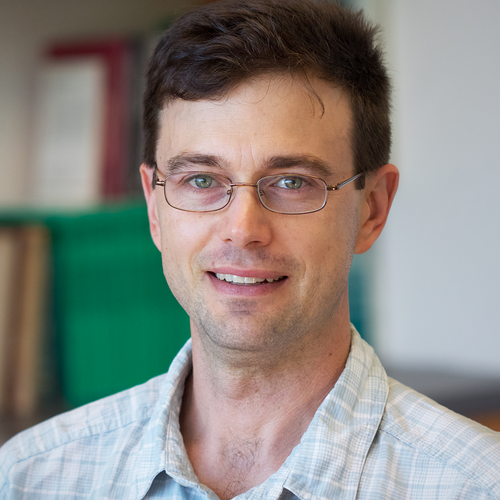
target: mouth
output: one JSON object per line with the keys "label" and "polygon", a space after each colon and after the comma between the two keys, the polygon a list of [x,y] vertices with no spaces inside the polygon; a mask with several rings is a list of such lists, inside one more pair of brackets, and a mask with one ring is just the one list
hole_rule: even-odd
{"label": "mouth", "polygon": [[257,285],[261,285],[267,283],[271,283],[281,281],[287,278],[287,276],[278,276],[271,278],[259,278],[255,277],[239,276],[231,274],[217,273],[211,273],[221,281],[225,281],[232,284],[239,285],[253,286]]}

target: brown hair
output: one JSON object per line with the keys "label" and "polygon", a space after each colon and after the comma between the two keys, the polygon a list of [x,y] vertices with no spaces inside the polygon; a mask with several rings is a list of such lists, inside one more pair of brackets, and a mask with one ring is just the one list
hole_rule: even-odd
{"label": "brown hair", "polygon": [[145,138],[144,161],[148,166],[155,166],[160,111],[174,99],[195,100],[221,98],[242,82],[265,73],[286,73],[296,76],[321,78],[342,89],[349,97],[353,113],[352,142],[356,172],[370,173],[388,162],[391,142],[390,119],[390,83],[383,61],[382,53],[376,42],[377,28],[367,23],[362,14],[328,1],[300,0],[223,0],[205,6],[182,17],[165,33],[158,44],[149,64],[144,99],[144,126]]}

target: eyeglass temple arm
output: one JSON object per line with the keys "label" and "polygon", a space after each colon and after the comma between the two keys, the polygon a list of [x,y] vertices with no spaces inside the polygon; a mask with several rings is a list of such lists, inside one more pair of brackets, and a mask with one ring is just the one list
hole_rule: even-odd
{"label": "eyeglass temple arm", "polygon": [[331,185],[326,187],[327,190],[332,191],[338,190],[350,183],[363,176],[365,174],[363,173],[359,173],[348,179],[342,182],[335,185]]}

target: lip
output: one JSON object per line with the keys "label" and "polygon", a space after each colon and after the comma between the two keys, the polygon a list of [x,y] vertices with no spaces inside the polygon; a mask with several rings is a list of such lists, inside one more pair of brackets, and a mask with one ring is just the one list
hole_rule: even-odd
{"label": "lip", "polygon": [[287,274],[280,271],[276,271],[272,270],[271,271],[253,270],[245,270],[226,267],[219,267],[208,270],[210,271],[207,272],[215,274],[217,273],[224,274],[230,274],[243,277],[251,277],[263,279],[271,279],[275,278],[279,276],[287,276]]}
{"label": "lip", "polygon": [[[207,272],[208,277],[216,291],[225,295],[231,295],[241,297],[255,297],[268,294],[273,292],[280,288],[288,281],[288,277],[283,273],[271,271],[241,270],[237,270],[233,268],[218,268],[215,270],[211,270]],[[215,273],[228,274],[245,277],[250,277],[266,279],[273,279],[279,276],[285,276],[285,279],[271,282],[265,282],[258,284],[247,285],[235,284],[220,279],[215,276]]]}

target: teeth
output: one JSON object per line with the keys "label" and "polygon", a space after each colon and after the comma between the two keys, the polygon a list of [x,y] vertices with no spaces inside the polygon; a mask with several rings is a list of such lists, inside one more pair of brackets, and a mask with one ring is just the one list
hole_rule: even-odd
{"label": "teeth", "polygon": [[279,276],[274,278],[267,278],[243,277],[235,275],[229,274],[219,273],[215,273],[216,277],[220,280],[225,281],[236,284],[254,284],[261,283],[265,281],[270,282],[277,281],[283,278],[283,276]]}

